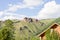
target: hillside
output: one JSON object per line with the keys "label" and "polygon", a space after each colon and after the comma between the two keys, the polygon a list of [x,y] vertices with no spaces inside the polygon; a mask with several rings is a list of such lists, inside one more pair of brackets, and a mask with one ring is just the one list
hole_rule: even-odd
{"label": "hillside", "polygon": [[[14,24],[13,24],[15,28],[15,40],[29,40],[31,38],[29,37],[36,36],[41,33],[48,28],[50,28],[48,27],[54,23],[59,23],[60,25],[60,18],[48,19],[43,19],[41,20],[29,18],[25,17],[24,20],[12,20]],[[4,21],[1,21],[0,23],[0,27],[2,25],[4,25]]]}
{"label": "hillside", "polygon": [[[15,33],[16,33],[16,40],[18,39],[18,40],[20,40],[24,38],[25,39],[25,38],[27,39],[28,38],[33,35],[34,36],[34,35],[37,35],[38,33],[42,32],[46,27],[44,27],[54,21],[55,19],[45,19],[45,20],[38,20],[37,22],[36,19],[32,19],[33,21],[32,22],[31,21],[29,22],[29,20],[28,21],[24,19],[24,20],[19,20],[19,21],[17,21],[14,23],[14,26],[15,26],[16,30]],[[24,37],[22,38],[22,37]]]}

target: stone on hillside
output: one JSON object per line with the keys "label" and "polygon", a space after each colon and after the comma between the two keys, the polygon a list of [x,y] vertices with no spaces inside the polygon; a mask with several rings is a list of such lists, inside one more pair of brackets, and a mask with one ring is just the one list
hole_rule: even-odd
{"label": "stone on hillside", "polygon": [[20,30],[23,30],[22,26],[21,28],[20,26]]}
{"label": "stone on hillside", "polygon": [[29,23],[34,21],[33,20],[32,18],[29,18]]}
{"label": "stone on hillside", "polygon": [[27,26],[25,26],[23,27],[27,29]]}
{"label": "stone on hillside", "polygon": [[36,19],[36,22],[38,22],[38,19]]}
{"label": "stone on hillside", "polygon": [[24,20],[27,21],[28,19],[29,18],[25,17]]}

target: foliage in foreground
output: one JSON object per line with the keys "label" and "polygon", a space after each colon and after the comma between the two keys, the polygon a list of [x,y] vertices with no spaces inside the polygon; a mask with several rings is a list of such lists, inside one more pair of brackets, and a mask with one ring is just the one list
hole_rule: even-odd
{"label": "foliage in foreground", "polygon": [[14,31],[13,22],[11,20],[7,20],[4,22],[4,26],[0,29],[0,40],[14,40]]}
{"label": "foliage in foreground", "polygon": [[48,30],[46,34],[46,36],[47,40],[60,40],[60,35],[55,31],[52,32],[54,33],[50,34],[50,30]]}

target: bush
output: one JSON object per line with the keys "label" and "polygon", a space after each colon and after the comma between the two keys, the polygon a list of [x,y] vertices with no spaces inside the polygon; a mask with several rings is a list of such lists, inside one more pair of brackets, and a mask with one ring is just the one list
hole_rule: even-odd
{"label": "bush", "polygon": [[13,22],[10,20],[6,20],[5,22],[5,26],[3,26],[0,30],[0,40],[14,40],[14,31]]}

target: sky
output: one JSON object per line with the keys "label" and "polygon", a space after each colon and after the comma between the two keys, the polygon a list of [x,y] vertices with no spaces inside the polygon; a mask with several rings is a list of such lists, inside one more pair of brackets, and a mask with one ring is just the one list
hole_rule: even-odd
{"label": "sky", "polygon": [[44,19],[51,18],[55,18],[60,17],[60,0],[0,0],[0,20],[13,19],[23,19],[25,17],[29,17],[39,19]]}

